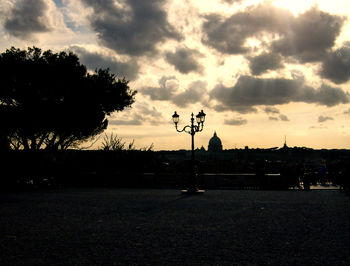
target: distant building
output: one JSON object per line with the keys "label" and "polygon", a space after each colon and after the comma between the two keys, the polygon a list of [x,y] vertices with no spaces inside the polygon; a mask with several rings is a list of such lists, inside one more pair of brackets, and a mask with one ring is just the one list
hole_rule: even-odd
{"label": "distant building", "polygon": [[282,148],[282,149],[287,150],[285,149],[289,149],[288,145],[287,147],[286,135],[285,137],[284,144]]}
{"label": "distant building", "polygon": [[218,138],[216,133],[215,131],[213,137],[209,140],[208,149],[209,152],[216,152],[221,151],[223,150],[222,143],[219,137]]}

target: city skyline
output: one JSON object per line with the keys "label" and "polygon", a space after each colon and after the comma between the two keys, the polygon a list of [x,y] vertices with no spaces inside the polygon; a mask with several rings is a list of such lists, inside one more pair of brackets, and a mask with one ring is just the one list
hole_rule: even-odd
{"label": "city skyline", "polygon": [[[224,149],[281,147],[286,135],[289,147],[332,148],[350,148],[350,2],[346,0],[279,1],[235,0],[198,1],[172,0],[143,1],[139,0],[103,1],[81,0],[0,0],[0,47],[1,53],[12,46],[23,49],[33,46],[58,52],[64,50],[76,53],[89,70],[109,67],[118,77],[130,80],[130,88],[138,91],[133,108],[111,115],[106,134],[114,133],[128,142],[134,140],[137,148],[147,147],[153,143],[155,150],[190,149],[190,135],[176,133],[171,117],[175,110],[180,116],[179,128],[189,124],[191,113],[197,114],[201,109],[207,114],[203,132],[195,135],[195,147],[206,147],[215,130],[222,141]],[[99,140],[94,147],[98,148]]]}

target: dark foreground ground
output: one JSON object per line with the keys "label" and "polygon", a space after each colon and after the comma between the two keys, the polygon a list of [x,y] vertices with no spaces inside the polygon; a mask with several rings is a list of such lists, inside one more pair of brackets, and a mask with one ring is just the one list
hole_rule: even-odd
{"label": "dark foreground ground", "polygon": [[63,189],[54,191],[26,192],[0,195],[0,265],[139,265],[260,265],[350,265],[350,197],[340,191],[288,191],[210,190],[201,196],[181,196],[178,190],[80,189]]}

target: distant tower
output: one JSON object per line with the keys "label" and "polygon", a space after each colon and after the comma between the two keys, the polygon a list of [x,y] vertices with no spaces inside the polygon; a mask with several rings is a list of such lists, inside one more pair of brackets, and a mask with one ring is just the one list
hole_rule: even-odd
{"label": "distant tower", "polygon": [[283,148],[285,149],[288,148],[286,140],[286,135],[285,135]]}
{"label": "distant tower", "polygon": [[221,151],[223,150],[222,143],[219,137],[218,138],[215,130],[213,137],[209,140],[208,149],[209,152],[214,152]]}

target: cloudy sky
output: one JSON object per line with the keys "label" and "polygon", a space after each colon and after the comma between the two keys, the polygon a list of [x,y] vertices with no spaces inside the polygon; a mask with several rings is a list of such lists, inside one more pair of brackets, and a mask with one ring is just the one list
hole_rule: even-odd
{"label": "cloudy sky", "polygon": [[171,120],[174,110],[180,115],[180,126],[188,125],[191,112],[198,113],[202,108],[207,115],[204,130],[196,135],[196,147],[206,146],[215,129],[223,143],[224,149],[248,147],[269,147],[282,146],[286,134],[288,146],[303,146],[315,148],[350,148],[350,0],[272,0],[268,1],[250,0],[31,0],[0,0],[0,47],[1,53],[12,46],[23,48],[34,45],[43,49],[74,51],[91,71],[97,68],[109,68],[120,77],[130,80],[130,87],[138,92],[135,103],[131,109],[112,115],[107,132],[113,132],[127,141],[135,140],[136,146],[140,148],[154,144],[155,150],[190,148],[190,135],[176,133]]}

